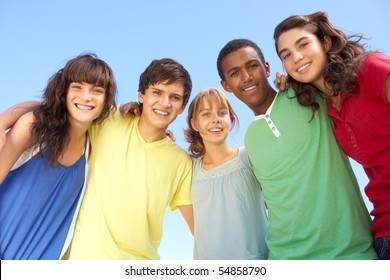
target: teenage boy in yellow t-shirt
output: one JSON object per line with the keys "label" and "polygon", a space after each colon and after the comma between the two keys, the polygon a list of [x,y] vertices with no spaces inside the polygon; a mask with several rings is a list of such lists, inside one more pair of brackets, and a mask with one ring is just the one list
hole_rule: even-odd
{"label": "teenage boy in yellow t-shirt", "polygon": [[123,118],[118,111],[113,111],[108,119],[101,124],[93,126],[90,130],[91,151],[86,191],[77,220],[73,239],[67,258],[72,259],[159,259],[158,249],[162,236],[162,226],[165,210],[168,205],[172,210],[179,209],[193,233],[193,219],[190,190],[192,167],[191,160],[187,153],[171,140],[165,133],[168,126],[183,112],[190,97],[192,86],[190,75],[182,65],[171,59],[153,60],[140,77],[138,99],[142,106],[142,115]]}

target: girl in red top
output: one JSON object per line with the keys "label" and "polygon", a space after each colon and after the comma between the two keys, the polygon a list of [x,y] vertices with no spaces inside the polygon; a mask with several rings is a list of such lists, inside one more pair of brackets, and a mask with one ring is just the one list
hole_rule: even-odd
{"label": "girl in red top", "polygon": [[374,218],[373,223],[373,233],[375,241],[375,248],[380,259],[390,259],[390,85],[390,56],[376,52],[368,52],[360,42],[362,36],[353,35],[349,37],[340,29],[331,24],[325,12],[317,12],[313,14],[291,16],[283,21],[275,28],[274,35],[276,50],[288,74],[287,83],[295,89],[298,101],[305,106],[311,106],[314,115],[319,106],[315,101],[314,97],[319,91],[324,93],[328,100],[328,114],[334,119],[334,133],[340,145],[348,155],[362,165],[370,181],[365,189],[366,194],[372,203],[374,208],[371,214]]}

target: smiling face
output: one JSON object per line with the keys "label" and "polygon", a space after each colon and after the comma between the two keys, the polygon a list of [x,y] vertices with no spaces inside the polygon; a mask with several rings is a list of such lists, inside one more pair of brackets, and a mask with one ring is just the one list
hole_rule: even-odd
{"label": "smiling face", "polygon": [[106,97],[106,92],[105,88],[87,83],[83,83],[74,82],[70,83],[66,97],[66,103],[68,114],[68,120],[71,125],[80,125],[88,127],[92,124],[93,121],[99,117],[103,109],[105,103]]}
{"label": "smiling face", "polygon": [[267,79],[270,74],[270,68],[268,63],[264,63],[255,49],[251,47],[243,47],[227,55],[222,61],[221,66],[225,79],[220,82],[226,91],[234,93],[236,97],[247,105],[255,114],[255,115],[264,114],[272,102],[275,96],[275,93],[271,87]]}
{"label": "smiling face", "polygon": [[280,35],[277,41],[277,48],[279,56],[281,59],[286,70],[291,77],[296,80],[303,83],[310,83],[323,91],[324,87],[324,81],[323,76],[327,61],[326,50],[329,49],[331,43],[329,38],[325,37],[324,43],[320,42],[316,36],[302,28],[294,28],[280,34]]}
{"label": "smiling face", "polygon": [[139,123],[140,130],[155,133],[155,132],[160,133],[165,138],[165,131],[170,124],[184,111],[185,107],[184,102],[183,104],[184,90],[181,80],[170,84],[160,83],[148,86],[143,95],[140,91],[138,94],[139,102],[143,104],[142,114]]}
{"label": "smiling face", "polygon": [[219,144],[225,142],[228,136],[233,124],[229,109],[226,105],[220,102],[216,97],[211,100],[207,100],[203,99],[199,105],[198,111],[194,113],[193,117],[191,119],[191,124],[195,131],[198,131],[205,145],[212,144]]}

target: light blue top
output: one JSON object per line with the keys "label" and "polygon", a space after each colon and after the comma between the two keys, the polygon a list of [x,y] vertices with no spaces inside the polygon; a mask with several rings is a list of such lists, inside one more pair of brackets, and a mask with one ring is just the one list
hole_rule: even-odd
{"label": "light blue top", "polygon": [[59,259],[75,214],[83,190],[86,160],[84,155],[75,163],[71,166],[64,166],[60,164],[55,167],[50,166],[45,150],[43,158],[37,154],[21,166],[10,172],[0,186],[0,259]]}
{"label": "light blue top", "polygon": [[192,198],[194,210],[195,227],[194,232],[194,259],[212,259],[216,260],[229,259],[268,259],[268,251],[265,241],[265,233],[268,225],[266,213],[262,197],[261,188],[252,171],[248,156],[244,148],[242,146],[237,157],[211,170],[206,170],[201,167],[201,158],[193,158]]}

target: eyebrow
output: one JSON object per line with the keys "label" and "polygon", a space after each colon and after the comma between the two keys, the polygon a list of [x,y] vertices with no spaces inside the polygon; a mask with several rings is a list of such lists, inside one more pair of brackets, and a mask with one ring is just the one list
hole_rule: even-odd
{"label": "eyebrow", "polygon": [[[304,36],[300,38],[294,43],[294,45],[298,45],[302,40],[307,39],[310,37]],[[279,56],[281,56],[283,52],[289,51],[287,50],[289,49],[285,48],[283,49],[279,52]]]}
{"label": "eyebrow", "polygon": [[238,67],[234,67],[228,70],[227,71],[226,73],[228,74],[232,72],[237,70],[238,69],[240,68]]}
{"label": "eyebrow", "polygon": [[[247,61],[244,64],[245,66],[251,63],[255,62],[259,63],[259,60],[257,59],[251,59]],[[233,67],[225,72],[228,74],[233,71],[237,70],[241,67],[240,66],[237,66]]]}

